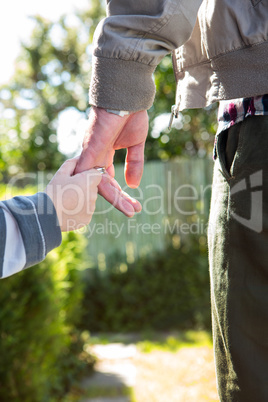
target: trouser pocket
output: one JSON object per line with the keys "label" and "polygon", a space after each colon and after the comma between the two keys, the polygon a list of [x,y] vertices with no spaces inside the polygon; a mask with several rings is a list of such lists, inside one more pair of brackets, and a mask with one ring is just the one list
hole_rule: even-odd
{"label": "trouser pocket", "polygon": [[239,123],[233,126],[228,129],[221,132],[218,136],[216,144],[216,155],[219,159],[220,164],[222,173],[227,180],[232,179],[234,170],[234,164],[237,151],[240,145],[240,128],[241,124]]}

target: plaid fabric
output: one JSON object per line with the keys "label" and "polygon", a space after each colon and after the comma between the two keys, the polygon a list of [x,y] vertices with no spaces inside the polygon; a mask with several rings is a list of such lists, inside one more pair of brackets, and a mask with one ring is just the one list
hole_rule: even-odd
{"label": "plaid fabric", "polygon": [[222,101],[219,103],[218,118],[218,122],[219,122],[217,134],[226,129],[227,129],[236,123],[243,121],[246,117],[256,115],[268,115],[268,94],[249,98],[239,98],[234,100]]}
{"label": "plaid fabric", "polygon": [[[232,100],[222,101],[219,103],[218,116],[218,127],[216,136],[215,141],[215,145],[216,143],[218,134],[236,124],[242,121],[246,118],[250,116],[259,115],[268,115],[268,94],[265,95],[247,98],[240,98]],[[216,145],[214,148],[214,161],[216,158]]]}

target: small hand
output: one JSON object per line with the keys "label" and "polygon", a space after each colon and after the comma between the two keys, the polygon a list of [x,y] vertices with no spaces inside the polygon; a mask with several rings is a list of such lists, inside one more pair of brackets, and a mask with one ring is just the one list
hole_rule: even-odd
{"label": "small hand", "polygon": [[65,162],[56,173],[44,191],[51,199],[55,207],[60,225],[62,231],[70,231],[82,228],[82,227],[90,223],[94,210],[98,192],[98,187],[97,187],[101,180],[101,175],[95,168],[75,175],[73,175],[78,159],[79,158],[73,158]]}
{"label": "small hand", "polygon": [[133,216],[135,212],[139,212],[142,209],[140,203],[121,190],[120,186],[114,178],[114,166],[113,162],[115,151],[118,149],[127,148],[127,153],[125,165],[125,176],[126,182],[129,187],[136,188],[139,184],[143,173],[144,157],[144,148],[148,130],[148,117],[146,111],[141,111],[122,117],[106,112],[104,109],[92,107],[89,117],[88,126],[83,145],[83,150],[76,168],[75,173],[81,172],[87,169],[97,166],[106,167],[107,174],[103,175],[102,180],[98,187],[101,195],[108,201],[127,216]]}

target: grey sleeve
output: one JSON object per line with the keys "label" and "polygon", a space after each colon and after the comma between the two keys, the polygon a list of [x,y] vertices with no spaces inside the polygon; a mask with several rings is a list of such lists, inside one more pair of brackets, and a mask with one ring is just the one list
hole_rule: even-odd
{"label": "grey sleeve", "polygon": [[2,201],[0,207],[0,227],[1,231],[0,240],[0,277],[8,276],[8,269],[5,269],[5,265],[10,267],[9,271],[13,272],[10,266],[10,261],[6,261],[5,255],[12,255],[12,250],[13,244],[6,241],[7,237],[7,229],[3,211],[4,209],[9,212],[16,223],[25,249],[26,261],[22,269],[29,267],[36,264],[44,259],[49,251],[61,244],[61,231],[58,222],[56,211],[50,198],[44,193],[40,192],[32,196],[25,196],[15,197],[9,200]]}
{"label": "grey sleeve", "polygon": [[100,107],[121,110],[137,111],[147,109],[151,106],[154,98],[155,88],[152,75],[156,67],[165,55],[183,44],[189,39],[196,21],[198,10],[202,0],[109,0],[107,4],[107,18],[101,21],[96,30],[94,37],[94,45],[93,68],[90,89],[90,104]]}

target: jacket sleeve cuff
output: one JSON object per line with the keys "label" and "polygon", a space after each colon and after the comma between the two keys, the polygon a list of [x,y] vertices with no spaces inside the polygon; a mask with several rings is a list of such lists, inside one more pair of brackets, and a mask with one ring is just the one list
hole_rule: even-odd
{"label": "jacket sleeve cuff", "polygon": [[155,93],[155,86],[152,75],[156,67],[138,62],[94,56],[92,66],[92,75],[89,96],[89,101],[91,105],[103,108],[119,110],[125,110],[133,112],[149,109],[153,104]]}
{"label": "jacket sleeve cuff", "polygon": [[9,200],[3,202],[14,217],[17,222],[24,244],[26,255],[26,264],[24,268],[26,268],[41,262],[46,257],[47,253],[61,244],[61,232],[55,208],[50,198],[44,193],[38,193],[34,195],[26,197],[26,196],[15,197]]}

